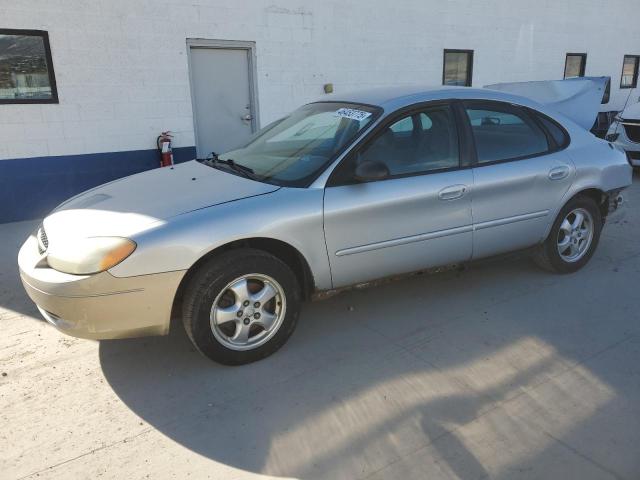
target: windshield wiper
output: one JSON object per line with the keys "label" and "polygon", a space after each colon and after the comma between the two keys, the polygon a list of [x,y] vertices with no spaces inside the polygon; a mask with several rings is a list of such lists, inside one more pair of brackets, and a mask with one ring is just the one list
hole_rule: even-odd
{"label": "windshield wiper", "polygon": [[203,161],[211,166],[215,167],[215,165],[223,165],[227,166],[234,171],[240,173],[247,178],[254,179],[258,178],[253,169],[237,163],[232,159],[223,160],[214,155],[213,157]]}

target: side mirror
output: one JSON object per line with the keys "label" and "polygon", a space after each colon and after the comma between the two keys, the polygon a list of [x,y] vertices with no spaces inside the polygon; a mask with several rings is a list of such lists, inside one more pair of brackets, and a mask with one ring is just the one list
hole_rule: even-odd
{"label": "side mirror", "polygon": [[366,161],[356,166],[354,177],[357,180],[362,182],[380,180],[389,176],[390,172],[388,168],[384,163],[375,161]]}

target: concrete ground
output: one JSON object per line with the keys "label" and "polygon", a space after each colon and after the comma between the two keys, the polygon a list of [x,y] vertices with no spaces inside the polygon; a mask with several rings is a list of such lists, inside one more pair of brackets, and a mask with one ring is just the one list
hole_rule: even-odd
{"label": "concrete ground", "polygon": [[305,306],[297,332],[279,353],[261,362],[234,369],[213,364],[196,353],[179,327],[169,337],[97,342],[67,338],[42,321],[20,287],[15,262],[18,247],[35,222],[0,225],[0,478],[203,478],[224,479],[274,477],[345,479],[483,479],[640,479],[640,179],[637,175],[629,193],[626,220],[606,225],[597,254],[585,269],[568,277],[542,272],[523,257],[484,262],[459,272],[417,276],[375,288],[354,291]]}

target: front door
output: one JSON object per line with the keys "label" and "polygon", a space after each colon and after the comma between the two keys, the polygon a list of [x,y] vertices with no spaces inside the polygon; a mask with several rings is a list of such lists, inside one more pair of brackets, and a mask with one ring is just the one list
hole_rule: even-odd
{"label": "front door", "polygon": [[[338,168],[325,190],[324,209],[324,228],[334,288],[383,277],[465,260],[471,257],[472,244],[471,191],[473,180],[471,169],[460,169],[457,132],[452,110],[447,104],[409,113],[384,127],[372,140],[352,154]],[[375,181],[355,181],[352,172],[366,162],[386,165],[388,173],[386,178]]]}
{"label": "front door", "polygon": [[251,45],[228,48],[209,46],[205,43],[189,43],[190,70],[197,154],[200,159],[213,153],[220,154],[245,144],[257,127],[253,97],[251,55]]}

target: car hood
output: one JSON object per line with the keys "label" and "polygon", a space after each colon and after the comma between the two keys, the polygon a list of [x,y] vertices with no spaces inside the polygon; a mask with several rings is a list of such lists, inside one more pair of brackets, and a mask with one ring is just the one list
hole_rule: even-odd
{"label": "car hood", "polygon": [[625,120],[640,120],[640,103],[635,103],[627,107],[621,112],[620,117]]}
{"label": "car hood", "polygon": [[281,187],[255,181],[203,165],[195,160],[168,168],[159,168],[114,181],[87,191],[66,201],[43,221],[48,237],[68,236],[129,236],[165,223],[169,218],[192,211],[245,198],[274,192]]}

